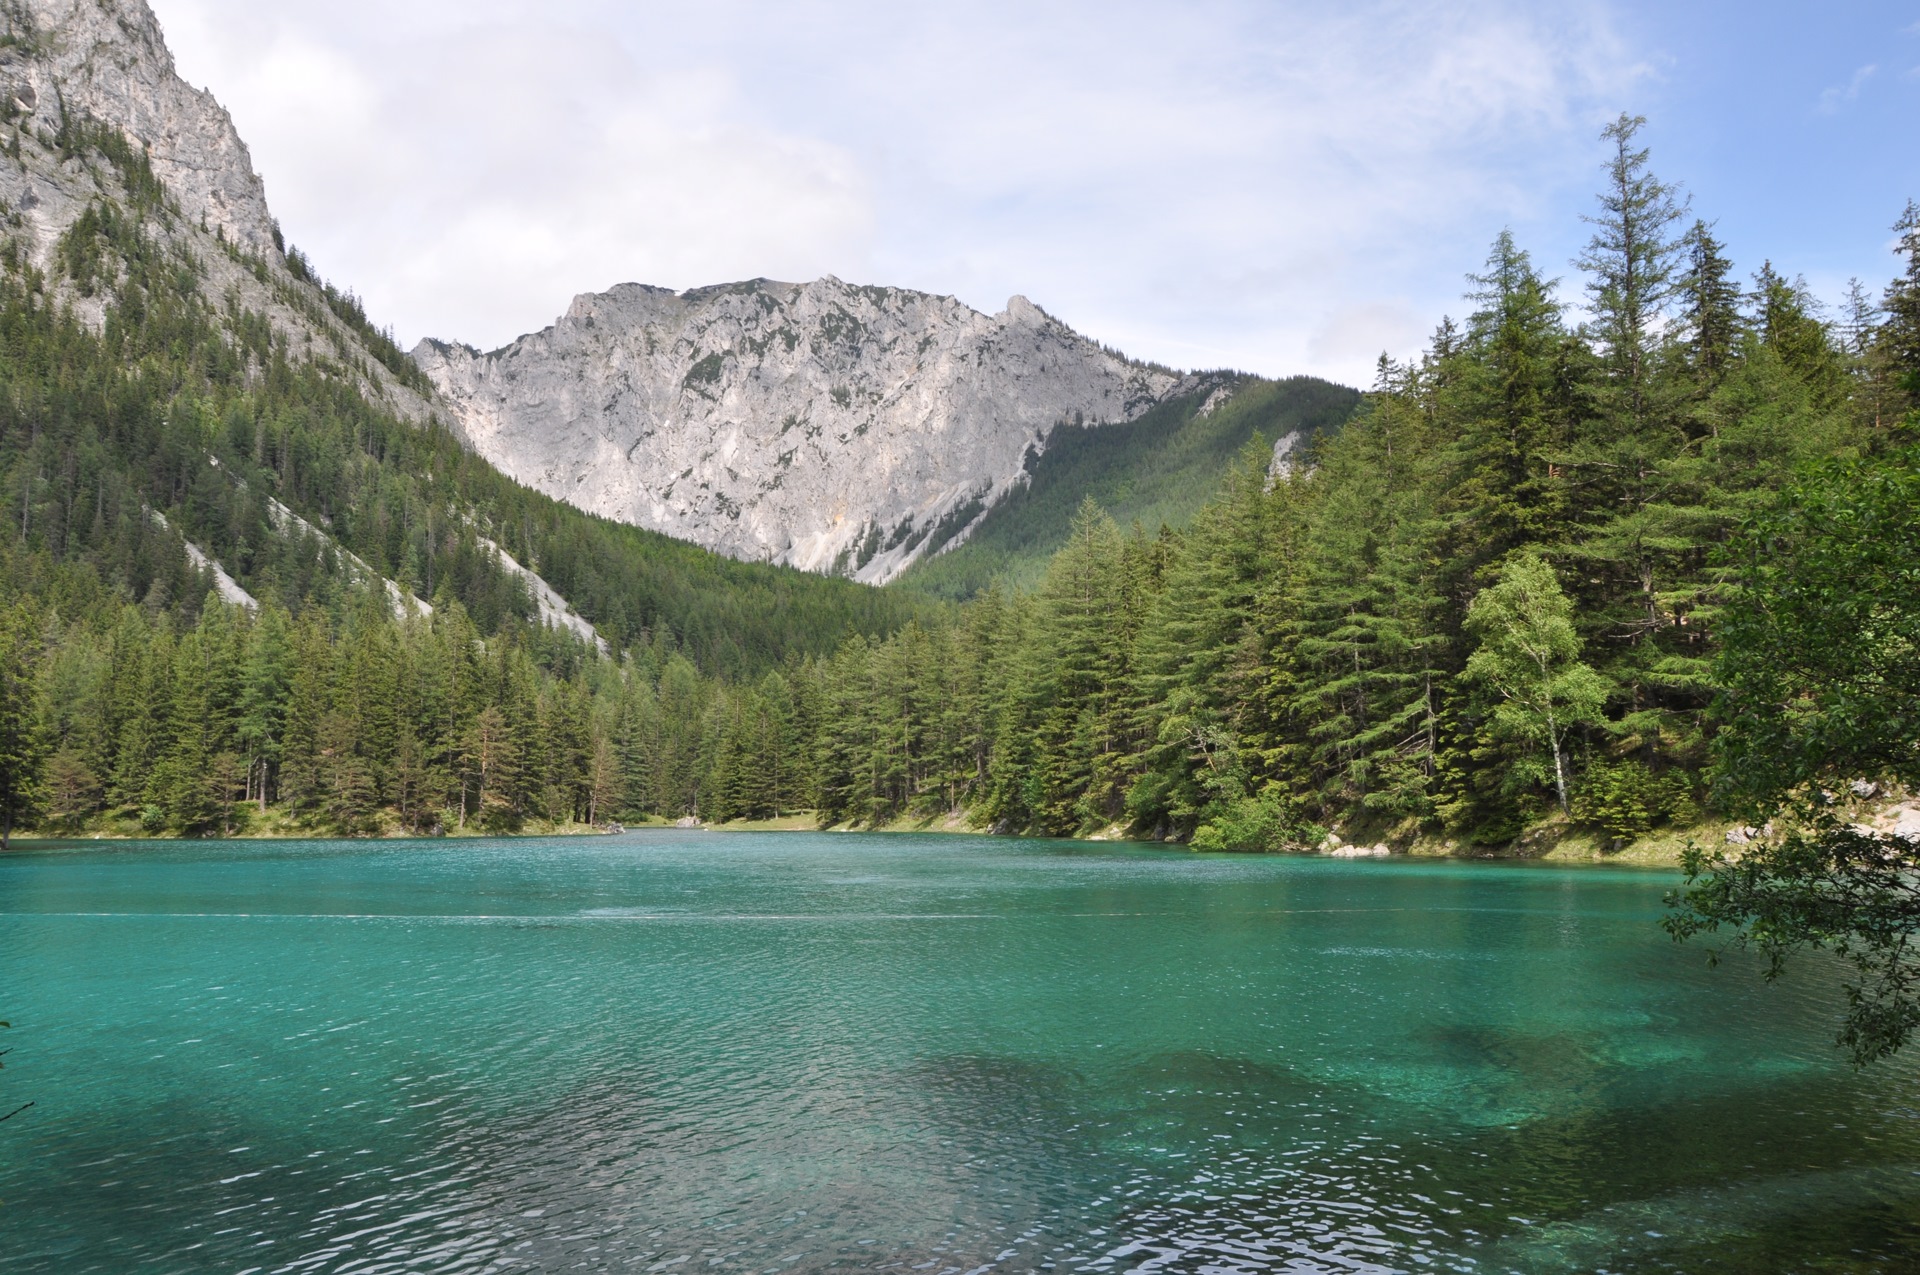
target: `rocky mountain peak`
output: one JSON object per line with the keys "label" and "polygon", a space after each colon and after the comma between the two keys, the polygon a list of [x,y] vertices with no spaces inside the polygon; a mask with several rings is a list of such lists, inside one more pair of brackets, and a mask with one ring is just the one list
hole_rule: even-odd
{"label": "rocky mountain peak", "polygon": [[1017,295],[1000,315],[983,315],[950,296],[848,283],[830,276],[802,284],[759,279],[676,292],[633,283],[576,298],[556,324],[488,355],[442,342],[425,341],[413,352],[450,407],[469,445],[507,474],[581,507],[740,556],[884,583],[919,558],[961,538],[983,511],[1025,479],[1026,463],[1059,424],[1129,420],[1175,391],[1181,379],[1103,350]]}
{"label": "rocky mountain peak", "polygon": [[1011,322],[1036,327],[1043,326],[1051,321],[1048,315],[1022,295],[1016,294],[1009,298],[1003,314]]}
{"label": "rocky mountain peak", "polygon": [[0,82],[26,125],[57,132],[65,115],[81,115],[114,125],[146,152],[151,165],[190,222],[218,231],[247,250],[263,254],[274,251],[273,225],[262,183],[227,111],[207,92],[192,88],[179,78],[157,20],[144,0],[9,0],[0,10],[8,43],[0,51]]}

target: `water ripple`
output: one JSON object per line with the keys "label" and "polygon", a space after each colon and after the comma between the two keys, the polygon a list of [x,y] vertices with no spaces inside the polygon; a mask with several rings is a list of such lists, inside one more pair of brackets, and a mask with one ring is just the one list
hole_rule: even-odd
{"label": "water ripple", "polygon": [[1913,1067],[1852,1074],[1830,1048],[1830,981],[1811,966],[1792,987],[1767,989],[1738,968],[1712,972],[1657,931],[1662,875],[1249,860],[955,838],[673,837],[583,841],[187,848],[31,855],[0,862],[0,959],[16,1050],[0,1080],[38,1105],[2,1131],[0,1262],[10,1272],[932,1271],[1465,1272],[1891,1270],[1920,1246],[1920,1152]]}

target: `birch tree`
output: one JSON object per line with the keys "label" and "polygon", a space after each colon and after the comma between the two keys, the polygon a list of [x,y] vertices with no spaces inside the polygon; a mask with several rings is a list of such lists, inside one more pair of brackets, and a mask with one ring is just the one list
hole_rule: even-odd
{"label": "birch tree", "polygon": [[1550,779],[1563,814],[1570,812],[1566,740],[1573,727],[1600,721],[1608,690],[1606,680],[1580,659],[1581,641],[1572,623],[1572,607],[1550,565],[1530,551],[1508,560],[1495,583],[1477,595],[1468,608],[1464,627],[1479,643],[1465,665],[1464,678],[1495,697],[1488,723],[1490,733],[1522,750],[1515,774],[1525,779]]}

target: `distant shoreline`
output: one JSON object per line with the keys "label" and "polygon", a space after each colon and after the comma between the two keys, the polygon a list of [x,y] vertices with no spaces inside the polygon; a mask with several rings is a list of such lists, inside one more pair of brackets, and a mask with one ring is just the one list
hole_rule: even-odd
{"label": "distant shoreline", "polygon": [[[1572,863],[1615,863],[1648,866],[1678,866],[1690,840],[1705,845],[1721,845],[1726,829],[1721,824],[1704,824],[1685,830],[1663,830],[1620,848],[1608,849],[1597,835],[1554,821],[1535,826],[1509,847],[1467,847],[1425,833],[1407,837],[1388,834],[1372,841],[1388,852],[1379,857],[1492,861]],[[953,814],[897,819],[878,826],[835,825],[822,830],[808,811],[779,819],[699,825],[705,829],[720,833],[793,831],[843,833],[967,835],[996,835],[966,823],[965,816]],[[1129,843],[1185,849],[1183,844],[1131,833],[1117,824],[1104,829],[1057,839],[1098,843]],[[1303,850],[1303,857],[1338,857]],[[1355,844],[1368,845],[1368,838],[1352,837]]]}
{"label": "distant shoreline", "polygon": [[[1371,842],[1372,852],[1352,856],[1511,862],[1610,863],[1653,867],[1678,866],[1689,840],[1710,846],[1722,843],[1726,830],[1715,823],[1686,830],[1669,830],[1616,849],[1608,849],[1594,835],[1558,822],[1538,825],[1509,847],[1466,847],[1430,835],[1382,836]],[[390,829],[358,836],[294,826],[283,818],[224,836],[194,837],[99,828],[69,833],[36,830],[15,832],[13,841],[22,846],[152,842],[387,841],[451,841],[606,836],[619,833],[604,825],[530,823],[512,831],[487,831],[475,828],[427,833]],[[962,814],[897,819],[878,826],[837,825],[822,829],[811,811],[769,819],[693,825],[688,829],[723,833],[807,832],[966,836],[1013,836],[1019,839],[1054,839],[1098,843],[1127,843],[1185,850],[1183,844],[1130,833],[1118,825],[1063,838],[1030,838],[1023,834],[995,834],[971,825]],[[683,826],[678,822],[657,817],[618,825],[618,831],[670,831]],[[1300,851],[1302,857],[1340,857],[1312,851]],[[1356,836],[1352,841],[1358,847],[1370,847],[1369,839]]]}

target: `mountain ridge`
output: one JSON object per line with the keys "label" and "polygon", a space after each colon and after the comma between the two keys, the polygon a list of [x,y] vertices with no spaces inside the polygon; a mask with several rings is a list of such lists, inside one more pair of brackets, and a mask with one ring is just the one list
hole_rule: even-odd
{"label": "mountain ridge", "polygon": [[[0,115],[13,129],[12,163],[0,163],[0,217],[27,263],[85,326],[98,333],[132,271],[126,256],[142,235],[189,270],[216,327],[265,322],[256,376],[278,356],[316,369],[412,426],[447,425],[467,450],[511,479],[574,507],[748,562],[765,562],[877,585],[962,542],[1031,480],[1031,464],[1062,431],[1134,421],[1172,400],[1200,397],[1216,407],[1241,379],[1230,373],[1183,374],[1099,346],[1020,295],[990,316],[948,296],[826,278],[803,284],[760,279],[674,290],[634,283],[579,295],[554,324],[491,352],[429,339],[404,356],[347,293],[333,289],[281,235],[243,138],[213,95],[180,81],[157,20],[143,0],[0,0]],[[166,526],[218,571],[246,575],[202,530],[176,518]],[[537,547],[516,545],[541,615],[573,628],[538,572]],[[301,525],[331,534],[327,510],[307,509]],[[501,527],[487,541],[515,568]]]}
{"label": "mountain ridge", "polygon": [[50,571],[175,623],[193,623],[208,596],[320,614],[343,625],[363,602],[416,597],[385,608],[396,617],[457,601],[486,639],[509,632],[543,650],[680,651],[710,670],[751,671],[830,645],[847,632],[890,632],[917,604],[835,580],[727,560],[692,545],[595,517],[513,483],[452,436],[422,374],[367,317],[355,297],[324,282],[304,255],[278,235],[246,150],[217,101],[179,81],[153,13],[143,0],[0,0],[0,330],[10,357],[0,361],[0,468],[14,534],[0,564],[39,590]]}
{"label": "mountain ridge", "polygon": [[579,295],[554,324],[486,354],[456,342],[425,339],[411,353],[450,408],[455,428],[471,448],[517,480],[591,511],[683,538],[727,554],[885,584],[926,554],[963,539],[982,514],[1024,483],[1026,462],[1061,424],[1095,425],[1134,419],[1167,399],[1225,383],[1219,374],[1188,375],[1126,358],[1087,339],[1020,295],[990,316],[947,296],[825,277],[805,284],[759,279],[675,291],[637,283]]}

